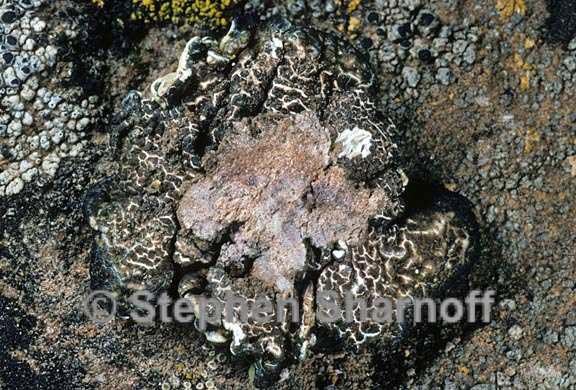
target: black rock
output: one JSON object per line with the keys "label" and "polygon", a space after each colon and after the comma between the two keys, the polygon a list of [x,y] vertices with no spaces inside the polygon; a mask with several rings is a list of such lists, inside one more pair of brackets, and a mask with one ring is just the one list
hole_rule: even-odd
{"label": "black rock", "polygon": [[547,0],[547,6],[550,16],[546,22],[547,33],[545,39],[551,42],[567,44],[576,36],[576,5],[573,0]]}

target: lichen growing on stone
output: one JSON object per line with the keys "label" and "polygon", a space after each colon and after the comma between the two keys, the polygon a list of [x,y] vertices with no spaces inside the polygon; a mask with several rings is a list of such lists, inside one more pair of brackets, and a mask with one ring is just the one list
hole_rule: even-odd
{"label": "lichen growing on stone", "polygon": [[402,337],[401,327],[358,322],[326,324],[316,321],[314,307],[317,293],[327,290],[350,291],[359,296],[410,297],[423,296],[439,288],[469,262],[475,242],[466,215],[451,197],[437,196],[427,209],[406,209],[403,196],[408,180],[400,166],[397,147],[392,141],[393,123],[379,113],[373,102],[376,79],[364,57],[343,39],[311,29],[296,27],[282,20],[256,28],[248,18],[233,23],[227,35],[220,42],[208,37],[193,37],[187,44],[175,72],[164,75],[152,84],[148,99],[134,91],[124,99],[121,125],[113,131],[109,166],[115,167],[110,178],[94,187],[87,195],[86,210],[97,237],[91,268],[93,286],[128,292],[141,288],[159,290],[178,285],[178,294],[196,304],[201,296],[225,301],[229,292],[253,302],[259,297],[294,297],[303,303],[298,324],[275,321],[265,324],[235,317],[203,330],[209,342],[228,343],[233,355],[253,359],[257,379],[275,378],[291,358],[304,359],[317,340],[316,334],[331,334],[343,344],[357,349],[379,336],[387,341]]}
{"label": "lichen growing on stone", "polygon": [[[36,10],[44,3],[40,0],[20,1],[0,2],[0,198],[18,194],[27,186],[32,183],[42,186],[49,184],[56,173],[63,159],[82,156],[86,142],[86,132],[98,115],[98,96],[83,96],[81,88],[62,88],[56,82],[55,70],[59,55],[59,49],[54,43],[53,32],[47,30],[47,22],[35,15]],[[73,29],[68,29],[62,32],[69,37],[73,37],[78,32]]]}
{"label": "lichen growing on stone", "polygon": [[[237,5],[238,1],[234,0],[132,0],[133,11],[130,17],[134,20],[141,20],[147,22],[168,22],[176,24],[192,23],[206,23],[214,27],[218,27],[227,26],[229,22],[229,16],[227,12]],[[92,0],[92,3],[101,8],[105,6],[107,0]]]}
{"label": "lichen growing on stone", "polygon": [[332,150],[329,130],[323,127],[315,114],[299,114],[291,117],[275,116],[258,117],[253,121],[239,123],[219,147],[218,152],[207,155],[203,165],[210,167],[205,178],[193,183],[181,200],[178,211],[178,219],[183,229],[191,230],[200,240],[213,241],[230,229],[231,224],[240,224],[234,233],[233,242],[225,249],[236,254],[226,258],[225,263],[241,262],[248,252],[239,246],[250,247],[254,255],[251,274],[270,287],[282,292],[291,292],[296,274],[306,271],[307,246],[303,236],[315,247],[326,247],[341,239],[355,245],[367,232],[367,221],[381,210],[387,209],[392,201],[386,191],[380,188],[356,188],[357,184],[347,178],[346,170],[336,165],[338,155]]}

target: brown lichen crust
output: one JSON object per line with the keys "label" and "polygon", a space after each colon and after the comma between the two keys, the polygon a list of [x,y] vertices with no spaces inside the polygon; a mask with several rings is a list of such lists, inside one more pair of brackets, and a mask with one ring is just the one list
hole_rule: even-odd
{"label": "brown lichen crust", "polygon": [[178,219],[182,228],[191,230],[196,237],[206,241],[213,241],[228,231],[233,224],[239,225],[234,235],[235,243],[227,247],[228,252],[234,251],[234,256],[229,260],[238,262],[246,255],[239,245],[257,252],[251,275],[282,292],[291,291],[296,273],[305,271],[307,252],[306,239],[316,247],[327,247],[340,239],[355,244],[367,233],[368,220],[389,204],[388,195],[382,188],[356,188],[357,184],[347,178],[344,168],[337,166],[334,154],[330,157],[331,143],[329,131],[322,126],[314,114],[299,114],[293,116],[269,115],[239,122],[233,131],[221,144],[218,149],[205,157],[206,175],[192,185],[183,196],[178,209]]}

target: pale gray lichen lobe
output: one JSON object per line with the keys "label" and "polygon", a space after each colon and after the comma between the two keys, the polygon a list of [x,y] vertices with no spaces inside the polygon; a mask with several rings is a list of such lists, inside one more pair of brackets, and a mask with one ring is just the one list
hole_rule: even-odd
{"label": "pale gray lichen lobe", "polygon": [[[178,217],[181,226],[202,240],[214,241],[233,224],[240,224],[234,239],[258,253],[252,269],[252,275],[282,292],[290,291],[297,272],[305,271],[307,252],[305,239],[318,248],[328,247],[340,239],[355,245],[367,232],[367,220],[389,205],[388,194],[381,188],[367,188],[348,179],[344,169],[336,164],[329,130],[323,127],[315,114],[299,114],[294,116],[268,115],[236,124],[234,130],[221,144],[218,149],[205,157],[204,166],[208,166],[206,175],[191,185],[179,204]],[[243,256],[242,250],[236,250],[236,256]]]}

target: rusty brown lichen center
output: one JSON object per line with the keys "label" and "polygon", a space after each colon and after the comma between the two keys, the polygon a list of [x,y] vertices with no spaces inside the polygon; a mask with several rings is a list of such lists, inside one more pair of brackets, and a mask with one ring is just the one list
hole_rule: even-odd
{"label": "rusty brown lichen center", "polygon": [[208,154],[204,159],[206,174],[190,186],[178,206],[178,218],[183,229],[191,231],[194,236],[205,241],[215,241],[233,224],[241,226],[232,238],[234,242],[222,256],[232,257],[220,260],[228,262],[241,261],[241,256],[257,252],[251,272],[252,276],[281,291],[291,291],[295,274],[305,269],[306,255],[306,239],[316,247],[327,247],[340,239],[352,244],[358,243],[366,233],[368,219],[388,204],[388,198],[383,190],[366,188],[348,179],[345,170],[336,163],[336,154],[332,150],[330,133],[313,114],[285,116],[268,114],[237,123],[216,151]]}

